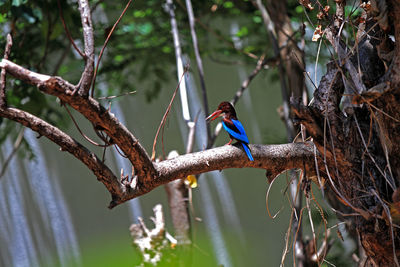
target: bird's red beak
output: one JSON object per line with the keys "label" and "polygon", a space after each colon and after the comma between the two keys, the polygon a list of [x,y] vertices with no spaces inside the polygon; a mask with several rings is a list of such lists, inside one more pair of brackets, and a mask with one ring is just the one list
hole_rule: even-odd
{"label": "bird's red beak", "polygon": [[206,120],[207,122],[212,121],[219,117],[221,115],[222,111],[220,110],[216,110],[216,111],[211,114],[211,115],[206,118]]}

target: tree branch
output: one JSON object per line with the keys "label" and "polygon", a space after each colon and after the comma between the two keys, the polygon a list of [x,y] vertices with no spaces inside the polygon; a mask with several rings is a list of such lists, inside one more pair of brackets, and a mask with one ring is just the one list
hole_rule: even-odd
{"label": "tree branch", "polygon": [[[1,70],[0,79],[0,109],[4,109],[7,105],[5,88],[6,86],[6,71],[3,67]],[[4,58],[7,59],[8,59],[10,52],[11,52],[12,40],[11,34],[8,34],[7,37],[6,45],[4,54]]]}
{"label": "tree branch", "polygon": [[0,67],[6,69],[8,73],[15,77],[28,83],[36,86],[43,92],[57,97],[62,101],[69,104],[73,108],[79,112],[89,120],[98,130],[102,130],[108,134],[114,143],[118,145],[130,161],[135,169],[137,176],[141,178],[139,184],[145,187],[151,185],[153,177],[155,177],[155,171],[151,161],[145,150],[129,130],[111,113],[102,106],[94,99],[90,97],[83,97],[73,94],[74,86],[61,78],[36,73],[28,70],[8,60],[4,59],[0,63]]}
{"label": "tree branch", "polygon": [[19,123],[46,137],[61,147],[61,151],[67,151],[84,163],[105,186],[111,194],[113,198],[116,198],[123,193],[124,189],[119,182],[117,178],[113,173],[95,154],[91,152],[85,147],[65,133],[56,127],[29,113],[15,108],[7,108],[0,111],[0,116],[10,119]]}
{"label": "tree branch", "polygon": [[152,182],[152,187],[135,187],[135,180],[131,184],[133,190],[127,191],[116,201],[112,202],[109,207],[111,208],[124,202],[131,199],[147,193],[160,185],[165,184],[174,180],[183,178],[191,174],[195,175],[216,170],[221,170],[229,168],[245,168],[243,167],[265,169],[268,177],[272,179],[281,173],[286,170],[305,167],[309,173],[314,173],[314,157],[313,146],[310,141],[305,143],[293,143],[278,145],[249,145],[254,157],[254,161],[249,161],[242,149],[235,146],[224,146],[193,153],[187,154],[171,159],[155,163],[154,166],[158,175]]}
{"label": "tree branch", "polygon": [[[204,114],[207,116],[209,115],[209,111],[207,94],[205,82],[204,75],[203,65],[199,50],[197,37],[195,29],[195,19],[192,5],[191,0],[186,0],[187,12],[189,20],[190,28],[195,55],[200,82],[203,101]],[[210,128],[209,124],[206,124],[207,136],[207,142],[209,145],[211,137]]]}
{"label": "tree branch", "polygon": [[[175,237],[177,240],[178,245],[191,245],[190,228],[190,221],[188,204],[189,202],[189,194],[188,189],[184,182],[184,179],[178,179],[166,184],[165,187],[167,193],[168,199],[168,203],[170,208],[170,212],[172,220],[175,230]],[[168,160],[180,155],[175,151],[171,151],[168,156]]]}
{"label": "tree branch", "polygon": [[84,45],[85,61],[85,67],[80,80],[77,87],[74,91],[79,90],[78,93],[83,96],[88,96],[94,73],[94,41],[93,28],[90,9],[88,0],[78,0],[79,7],[79,11],[80,11],[83,30]]}
{"label": "tree branch", "polygon": [[[177,71],[178,75],[178,81],[185,71],[185,67],[184,67],[180,41],[179,37],[179,33],[174,9],[175,7],[172,0],[166,0],[166,3],[164,7],[167,13],[169,14],[170,18],[172,36],[173,36],[175,54],[176,58]],[[186,86],[186,80],[184,78],[179,86],[180,97],[182,104],[182,112],[184,119],[187,124],[190,123],[191,119],[188,101]]]}

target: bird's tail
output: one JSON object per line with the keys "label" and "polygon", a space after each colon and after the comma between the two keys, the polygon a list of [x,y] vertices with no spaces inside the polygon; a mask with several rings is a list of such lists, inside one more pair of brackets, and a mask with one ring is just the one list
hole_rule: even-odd
{"label": "bird's tail", "polygon": [[250,161],[254,161],[253,157],[249,148],[247,144],[246,143],[242,143],[242,145]]}

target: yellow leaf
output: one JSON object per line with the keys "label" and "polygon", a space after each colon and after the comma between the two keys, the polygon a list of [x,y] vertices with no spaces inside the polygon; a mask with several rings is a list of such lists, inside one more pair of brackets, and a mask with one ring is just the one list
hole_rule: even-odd
{"label": "yellow leaf", "polygon": [[186,177],[184,182],[186,182],[184,183],[192,188],[196,188],[198,186],[197,181],[197,179],[195,175],[190,175]]}

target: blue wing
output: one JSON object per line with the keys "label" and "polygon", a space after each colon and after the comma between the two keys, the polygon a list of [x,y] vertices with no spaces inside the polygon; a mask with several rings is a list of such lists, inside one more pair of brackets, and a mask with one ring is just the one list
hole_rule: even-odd
{"label": "blue wing", "polygon": [[[230,136],[239,141],[242,145],[249,160],[252,161],[254,160],[252,156],[251,152],[248,146],[249,141],[244,129],[242,125],[238,120],[231,119],[228,121],[222,121],[223,126],[225,130],[229,133]],[[230,121],[231,122],[233,123],[231,125]]]}
{"label": "blue wing", "polygon": [[254,161],[254,160],[251,153],[249,148],[247,144],[243,143],[242,144],[242,145],[250,161]]}
{"label": "blue wing", "polygon": [[231,119],[230,121],[232,121],[233,125],[228,125],[223,121],[222,123],[225,130],[235,139],[244,143],[248,144],[249,142],[248,138],[242,125],[238,120]]}

